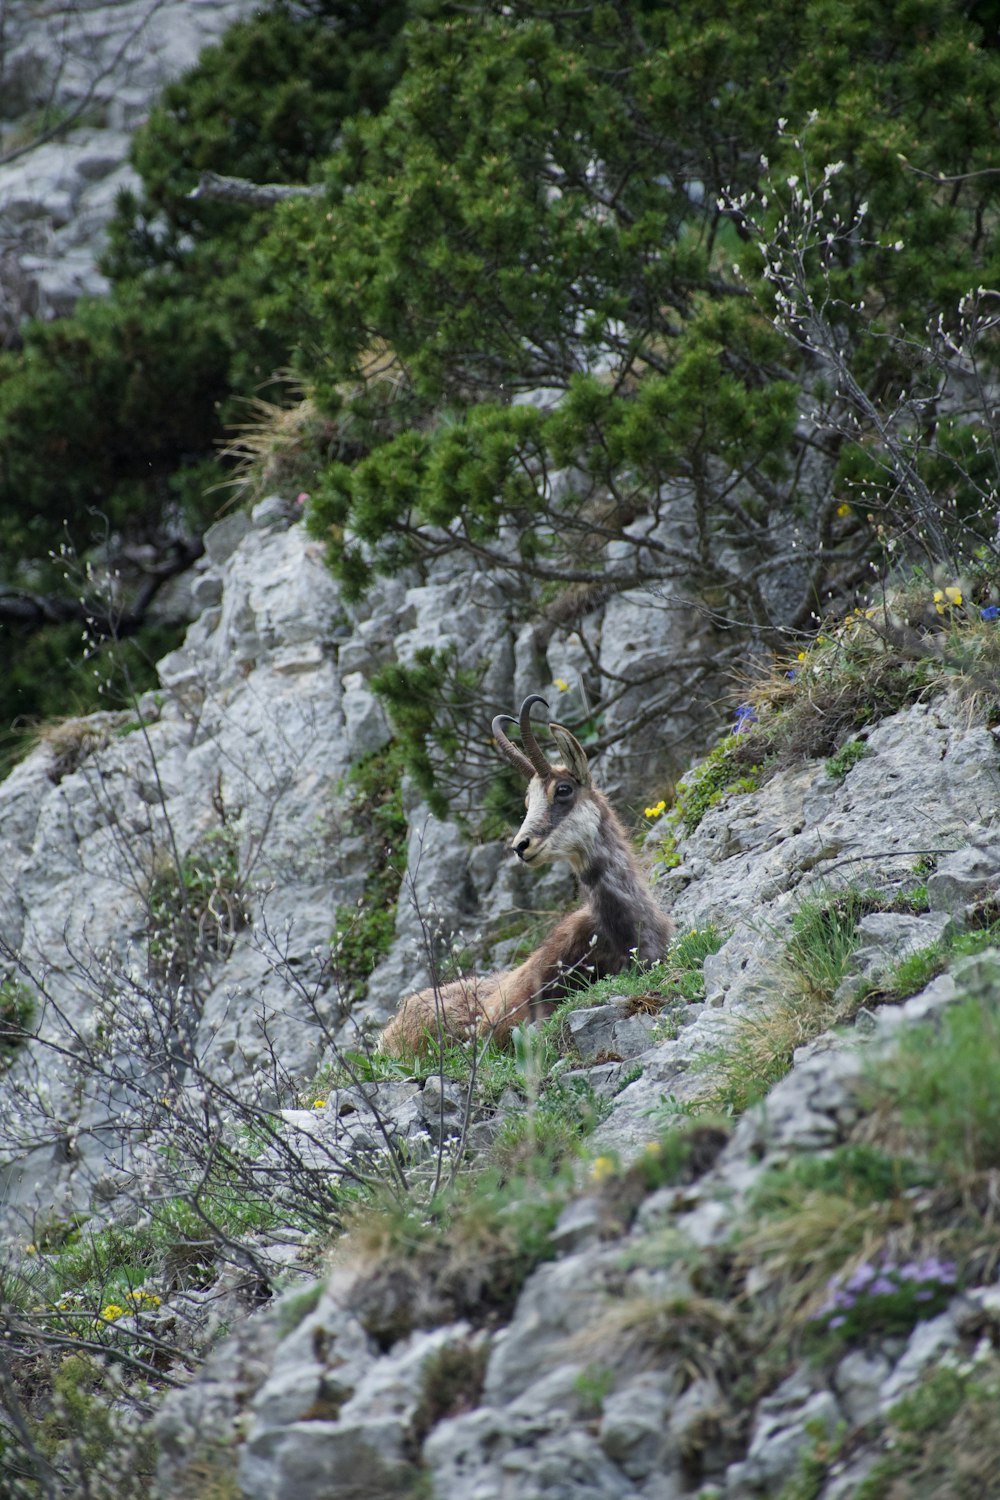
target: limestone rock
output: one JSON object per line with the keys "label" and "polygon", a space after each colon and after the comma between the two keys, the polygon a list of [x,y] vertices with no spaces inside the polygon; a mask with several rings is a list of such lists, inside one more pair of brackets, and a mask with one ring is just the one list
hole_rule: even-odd
{"label": "limestone rock", "polygon": [[753,1492],[773,1495],[796,1470],[801,1456],[813,1446],[817,1429],[831,1436],[841,1415],[833,1393],[825,1390],[811,1390],[801,1375],[794,1375],[760,1403],[745,1463],[741,1467],[741,1482]]}
{"label": "limestone rock", "polygon": [[102,124],[71,127],[56,141],[44,141],[0,167],[0,216],[9,248],[0,271],[13,324],[29,315],[50,318],[68,315],[81,295],[104,295],[109,285],[97,267],[119,191],[140,187],[138,176],[127,162],[131,130],[144,119],[161,88],[195,63],[201,50],[252,8],[243,0],[167,0],[154,6],[143,0],[41,9],[29,0],[6,0],[4,11],[4,119],[16,123],[41,108],[69,116],[82,107]]}

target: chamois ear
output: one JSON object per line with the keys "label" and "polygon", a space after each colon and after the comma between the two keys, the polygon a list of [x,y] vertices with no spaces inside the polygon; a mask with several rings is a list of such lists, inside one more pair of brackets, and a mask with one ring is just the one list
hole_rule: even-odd
{"label": "chamois ear", "polygon": [[582,786],[590,786],[590,773],[586,753],[574,736],[562,725],[553,722],[548,726],[560,752],[567,769]]}

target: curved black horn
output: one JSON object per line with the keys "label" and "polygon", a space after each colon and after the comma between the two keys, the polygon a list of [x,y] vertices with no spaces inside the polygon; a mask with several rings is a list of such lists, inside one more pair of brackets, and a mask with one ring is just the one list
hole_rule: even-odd
{"label": "curved black horn", "polygon": [[492,733],[499,753],[529,782],[535,774],[534,767],[522,750],[509,739],[503,728],[504,724],[518,722],[509,715],[498,715],[492,719]]}
{"label": "curved black horn", "polygon": [[539,702],[548,708],[547,700],[536,694],[526,698],[522,704],[518,721],[523,745],[534,772],[544,778],[551,775],[553,769],[542,752],[534,735],[530,722],[530,712],[534,703]]}

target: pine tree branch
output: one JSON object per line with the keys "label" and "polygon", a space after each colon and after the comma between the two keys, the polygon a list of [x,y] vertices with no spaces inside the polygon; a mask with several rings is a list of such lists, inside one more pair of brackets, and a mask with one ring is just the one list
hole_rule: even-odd
{"label": "pine tree branch", "polygon": [[293,197],[319,197],[326,191],[322,185],[298,184],[258,184],[246,179],[225,176],[209,171],[201,173],[198,184],[187,196],[192,199],[203,199],[211,201],[243,203],[248,206],[259,208],[272,207],[277,203]]}

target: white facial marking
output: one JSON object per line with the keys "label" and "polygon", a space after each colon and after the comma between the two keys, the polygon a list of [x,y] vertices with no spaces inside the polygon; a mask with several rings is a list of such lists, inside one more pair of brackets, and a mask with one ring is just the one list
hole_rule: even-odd
{"label": "white facial marking", "polygon": [[600,816],[597,806],[587,797],[581,798],[569,813],[554,828],[552,822],[552,807],[543,782],[537,777],[529,784],[527,796],[527,814],[512,843],[515,849],[527,842],[520,855],[529,864],[540,864],[564,858],[577,868],[583,868],[592,854],[599,830]]}
{"label": "white facial marking", "polygon": [[600,816],[596,805],[589,800],[585,799],[577,803],[572,812],[559,824],[546,843],[546,857],[551,860],[565,859],[579,871],[587,865],[595,847],[600,823]]}
{"label": "white facial marking", "polygon": [[[524,821],[512,841],[515,850],[526,838],[532,843],[544,837],[549,815],[549,807],[544,785],[539,778],[535,776],[529,784],[525,800],[527,811]],[[525,852],[530,863],[535,856],[535,852],[530,846]]]}

